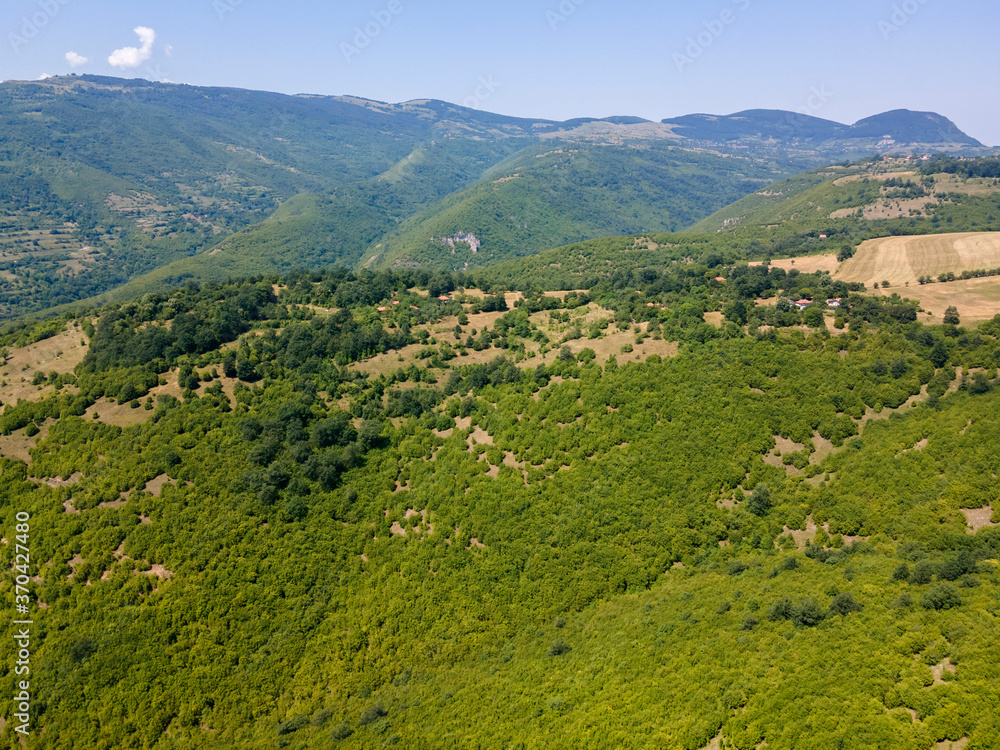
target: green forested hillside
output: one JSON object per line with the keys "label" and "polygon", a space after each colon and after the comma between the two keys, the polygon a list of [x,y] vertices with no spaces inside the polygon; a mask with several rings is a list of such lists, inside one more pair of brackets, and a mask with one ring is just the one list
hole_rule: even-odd
{"label": "green forested hillside", "polygon": [[[184,279],[223,280],[234,274],[273,273],[337,262],[353,267],[363,258],[366,267],[427,264],[436,270],[476,268],[572,242],[625,233],[678,231],[772,181],[830,161],[882,152],[879,138],[857,137],[846,144],[819,136],[836,125],[780,112],[710,119],[725,131],[721,142],[703,141],[699,116],[667,125],[629,117],[583,118],[561,122],[506,117],[431,100],[391,104],[352,97],[307,96],[86,76],[62,76],[31,82],[0,83],[0,316],[11,318],[82,301],[124,300]],[[917,135],[931,139],[924,149],[983,151],[943,118],[896,111],[867,123],[896,136],[902,149]],[[476,251],[462,238],[472,234]]]}
{"label": "green forested hillside", "polygon": [[[858,296],[828,276],[681,258],[658,269],[636,266],[571,295],[501,295],[499,283],[416,270],[354,275],[341,270],[185,288],[110,307],[91,316],[7,330],[3,388],[31,394],[0,413],[0,512],[13,541],[16,512],[30,515],[33,730],[50,747],[554,747],[615,746],[703,749],[717,736],[726,747],[930,748],[946,739],[988,749],[996,734],[1000,538],[997,528],[999,320],[974,330],[917,324],[915,303]],[[89,343],[73,371],[58,362],[34,375],[24,347],[41,345],[65,326]],[[759,297],[795,298],[842,296],[838,309],[757,305]],[[666,354],[638,354],[658,341]],[[18,744],[8,723],[2,741]]]}
{"label": "green forested hillside", "polygon": [[[640,146],[596,146],[548,141],[543,146],[530,148],[490,170],[479,184],[450,196],[411,218],[366,251],[365,266],[420,265],[434,269],[453,270],[481,267],[581,240],[640,232],[679,231],[718,205],[724,205],[765,184],[781,167],[762,162],[693,152],[671,145],[653,143]],[[443,241],[461,234],[473,234],[482,244],[474,250],[467,242],[456,242],[453,249]]]}

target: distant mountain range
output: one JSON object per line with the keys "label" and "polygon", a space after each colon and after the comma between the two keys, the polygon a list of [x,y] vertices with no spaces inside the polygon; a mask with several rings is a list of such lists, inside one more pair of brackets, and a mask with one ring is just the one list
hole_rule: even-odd
{"label": "distant mountain range", "polygon": [[370,267],[422,265],[443,271],[477,268],[568,243],[619,234],[681,230],[772,182],[828,163],[880,154],[936,151],[967,154],[992,153],[940,115],[905,111],[885,113],[850,126],[796,113],[756,110],[726,116],[694,115],[658,122],[628,116],[560,121],[502,116],[431,99],[391,104],[350,96],[291,95],[91,76],[64,76],[37,81],[0,83],[0,316],[10,316],[102,295],[131,282],[123,295],[178,282],[340,263]]}
{"label": "distant mountain range", "polygon": [[873,151],[889,153],[901,153],[915,150],[958,151],[985,148],[983,144],[967,135],[948,119],[935,113],[895,110],[864,119],[851,126],[803,114],[778,110],[749,110],[726,116],[697,114],[662,121],[687,140],[726,146],[738,144],[750,145],[776,141],[786,147],[808,147],[831,155]]}

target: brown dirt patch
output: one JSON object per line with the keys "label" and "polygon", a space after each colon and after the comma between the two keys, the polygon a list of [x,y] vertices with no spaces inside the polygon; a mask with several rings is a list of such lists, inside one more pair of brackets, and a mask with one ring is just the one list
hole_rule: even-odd
{"label": "brown dirt patch", "polygon": [[961,509],[966,518],[969,533],[975,534],[982,528],[997,526],[998,524],[992,521],[993,513],[993,509],[990,504],[984,508],[976,509]]}
{"label": "brown dirt patch", "polygon": [[917,442],[912,448],[902,451],[902,453],[908,453],[912,451],[920,451],[927,447],[930,441],[926,438]]}
{"label": "brown dirt patch", "polygon": [[29,481],[48,485],[49,487],[56,488],[77,483],[83,478],[82,472],[76,472],[66,479],[62,479],[61,477],[49,478],[40,478],[28,477]]}
{"label": "brown dirt patch", "polygon": [[67,575],[67,579],[71,579],[75,573],[77,568],[83,564],[84,560],[81,555],[77,554],[72,558],[67,563],[71,569],[71,573]]}
{"label": "brown dirt patch", "polygon": [[937,743],[936,747],[940,750],[965,750],[970,741],[970,737],[965,737],[956,741],[949,741],[947,740]]}
{"label": "brown dirt patch", "polygon": [[145,492],[148,492],[155,497],[160,497],[164,486],[168,484],[175,486],[177,485],[177,480],[171,478],[165,474],[162,474],[147,482],[143,488]]}
{"label": "brown dirt patch", "polygon": [[481,549],[485,549],[485,544],[481,543],[476,537],[471,537],[467,549],[477,548]]}
{"label": "brown dirt patch", "polygon": [[799,550],[805,549],[807,541],[812,542],[819,528],[815,523],[810,515],[806,520],[806,530],[794,530],[785,525],[782,535],[789,535],[795,540],[796,546]]}
{"label": "brown dirt patch", "polygon": [[780,436],[775,436],[775,446],[764,458],[764,462],[777,468],[784,468],[789,475],[800,475],[802,471],[791,465],[784,464],[782,457],[786,454],[804,450],[806,446]]}
{"label": "brown dirt patch", "polygon": [[174,574],[174,572],[167,569],[163,566],[159,564],[155,564],[147,571],[143,571],[147,575],[154,576],[161,579],[170,579]]}
{"label": "brown dirt patch", "polygon": [[832,442],[822,437],[818,432],[813,432],[812,439],[815,450],[810,459],[810,464],[817,465],[831,455],[839,450],[834,446]]}
{"label": "brown dirt patch", "polygon": [[477,425],[473,430],[469,438],[469,444],[470,448],[475,444],[489,445],[490,446],[494,445],[494,439],[484,430]]}
{"label": "brown dirt patch", "polygon": [[947,684],[943,679],[944,672],[949,672],[953,674],[957,671],[956,667],[949,659],[945,659],[943,663],[932,666],[931,670],[934,676],[934,686]]}

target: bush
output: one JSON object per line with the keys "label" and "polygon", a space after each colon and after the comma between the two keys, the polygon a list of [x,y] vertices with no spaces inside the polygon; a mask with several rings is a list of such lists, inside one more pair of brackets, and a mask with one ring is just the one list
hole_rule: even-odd
{"label": "bush", "polygon": [[556,639],[550,646],[547,652],[549,656],[560,656],[567,653],[571,650],[571,646],[568,643],[561,639]]}
{"label": "bush", "polygon": [[950,609],[956,607],[961,606],[962,602],[957,587],[949,583],[938,583],[925,592],[921,600],[921,604],[925,609],[942,610]]}
{"label": "bush", "polygon": [[893,573],[892,578],[893,581],[908,581],[910,578],[910,570],[908,564],[905,562],[901,562],[896,568]]}
{"label": "bush", "polygon": [[771,495],[770,490],[766,484],[758,484],[753,491],[747,502],[747,509],[753,514],[761,517],[767,514],[771,507]]}
{"label": "bush", "polygon": [[794,606],[790,599],[778,599],[768,610],[767,616],[770,621],[775,622],[791,618],[794,611]]}
{"label": "bush", "polygon": [[910,582],[916,584],[922,585],[930,582],[933,575],[933,565],[927,560],[922,560],[916,564],[910,577]]}
{"label": "bush", "polygon": [[794,619],[797,624],[806,627],[811,627],[819,624],[825,618],[825,614],[817,601],[811,598],[805,598],[795,607],[794,614]]}
{"label": "bush", "polygon": [[864,607],[854,599],[853,595],[847,592],[841,592],[836,595],[830,605],[830,613],[845,616],[853,612],[860,612]]}
{"label": "bush", "polygon": [[736,576],[749,569],[749,566],[742,562],[738,561],[731,561],[727,567],[727,574],[731,576]]}
{"label": "bush", "polygon": [[380,704],[373,704],[364,711],[358,721],[359,725],[364,726],[368,725],[381,718],[386,717],[388,713]]}
{"label": "bush", "polygon": [[913,604],[913,599],[911,595],[908,591],[904,591],[894,600],[890,606],[901,609],[911,607]]}
{"label": "bush", "polygon": [[353,731],[346,721],[340,724],[331,731],[331,740],[337,741],[345,739],[352,735]]}
{"label": "bush", "polygon": [[751,615],[746,615],[743,620],[741,626],[741,630],[746,631],[751,631],[757,626],[759,621],[755,616]]}
{"label": "bush", "polygon": [[279,724],[277,730],[278,736],[283,735],[290,734],[302,728],[308,724],[309,718],[304,715],[300,715]]}

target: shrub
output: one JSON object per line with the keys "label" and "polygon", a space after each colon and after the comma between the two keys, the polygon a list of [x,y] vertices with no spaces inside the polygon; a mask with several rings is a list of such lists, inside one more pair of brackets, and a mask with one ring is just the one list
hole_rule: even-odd
{"label": "shrub", "polygon": [[334,728],[331,733],[331,739],[337,741],[345,739],[352,735],[353,731],[347,722],[345,721]]}
{"label": "shrub", "polygon": [[927,560],[922,560],[916,564],[910,577],[910,582],[916,584],[924,585],[930,582],[933,575],[933,565]]}
{"label": "shrub", "polygon": [[380,704],[374,704],[365,709],[358,721],[359,725],[365,726],[383,717],[387,716],[387,712]]}
{"label": "shrub", "polygon": [[806,627],[811,627],[819,624],[825,618],[825,614],[817,601],[811,598],[806,598],[799,602],[794,611],[794,619],[797,624]]}
{"label": "shrub", "polygon": [[893,573],[892,578],[893,581],[908,581],[910,578],[910,570],[908,564],[905,562],[901,562],[896,568]]}
{"label": "shrub", "polygon": [[727,567],[727,574],[731,576],[736,576],[749,569],[749,566],[742,562],[738,561],[731,561]]}
{"label": "shrub", "polygon": [[547,652],[549,656],[560,656],[566,654],[571,650],[571,646],[565,641],[561,639],[556,639],[550,646]]}
{"label": "shrub", "polygon": [[309,718],[304,715],[300,715],[279,724],[277,730],[278,736],[283,735],[290,734],[302,728],[308,724]]}
{"label": "shrub", "polygon": [[836,595],[831,603],[830,608],[831,613],[845,616],[853,612],[857,612],[862,610],[863,606],[854,599],[853,595],[847,592],[841,592]]}
{"label": "shrub", "polygon": [[939,583],[927,590],[921,599],[921,604],[925,609],[942,610],[950,609],[956,607],[961,606],[962,602],[957,587],[949,583]]}
{"label": "shrub", "polygon": [[910,593],[904,590],[892,603],[891,606],[895,608],[910,608],[913,604],[913,599]]}
{"label": "shrub", "polygon": [[741,626],[741,630],[746,631],[752,631],[758,624],[758,620],[755,616],[751,615],[746,615],[743,620]]}
{"label": "shrub", "polygon": [[767,616],[770,621],[775,622],[791,618],[794,610],[794,606],[790,599],[778,599],[768,610]]}

